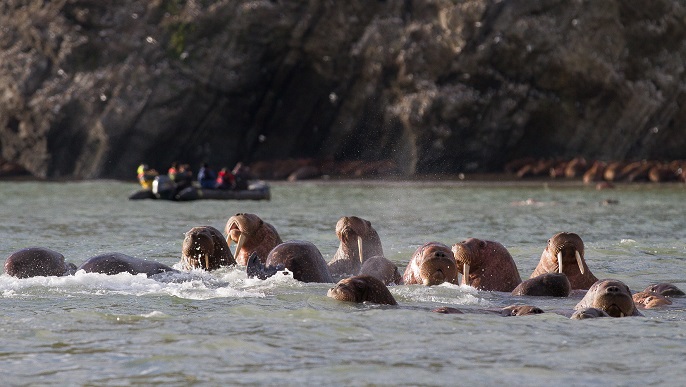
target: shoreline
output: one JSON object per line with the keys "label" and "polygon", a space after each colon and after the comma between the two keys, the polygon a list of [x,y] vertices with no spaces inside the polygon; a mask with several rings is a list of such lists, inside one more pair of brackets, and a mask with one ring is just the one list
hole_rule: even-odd
{"label": "shoreline", "polygon": [[[257,179],[274,186],[284,186],[304,184],[321,185],[342,185],[355,184],[373,186],[389,185],[396,186],[414,185],[418,187],[438,186],[455,187],[463,186],[476,187],[541,187],[578,188],[583,187],[595,190],[609,190],[620,187],[682,187],[686,189],[686,184],[678,181],[660,182],[641,181],[637,182],[614,182],[608,185],[604,182],[596,182],[586,183],[580,178],[557,178],[535,177],[520,178],[515,175],[504,173],[483,173],[479,174],[441,175],[426,175],[407,177],[394,176],[374,177],[324,176],[317,178],[292,181],[281,179]],[[13,183],[17,182],[60,183],[70,183],[108,181],[137,184],[137,179],[92,178],[65,178],[47,179],[30,176],[20,176],[4,177],[0,176],[0,183],[6,182]]]}

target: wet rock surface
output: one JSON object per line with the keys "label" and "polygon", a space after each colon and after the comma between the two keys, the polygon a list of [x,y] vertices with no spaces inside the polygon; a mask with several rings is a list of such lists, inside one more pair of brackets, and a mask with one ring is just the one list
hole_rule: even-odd
{"label": "wet rock surface", "polygon": [[[686,49],[686,6],[680,1],[655,0],[648,7],[638,0],[597,2],[552,0],[524,2],[456,1],[221,1],[217,2],[176,0],[124,1],[66,0],[50,2],[7,0],[0,5],[0,157],[38,177],[132,178],[139,163],[145,162],[161,169],[176,159],[196,165],[205,160],[216,166],[294,159],[332,160],[338,162],[391,162],[398,175],[502,171],[506,163],[523,158],[609,160],[686,160],[686,140],[682,127],[686,119],[685,77]],[[297,178],[326,172],[304,165]]]}

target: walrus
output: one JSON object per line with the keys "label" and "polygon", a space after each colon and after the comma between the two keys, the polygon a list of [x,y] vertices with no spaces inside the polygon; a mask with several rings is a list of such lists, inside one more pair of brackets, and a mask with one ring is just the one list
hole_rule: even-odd
{"label": "walrus", "polygon": [[399,272],[397,265],[386,258],[382,256],[375,256],[373,257],[367,258],[361,267],[358,275],[367,275],[372,276],[382,281],[385,285],[396,284],[403,284],[402,277]]}
{"label": "walrus", "polygon": [[668,298],[657,293],[652,292],[648,291],[644,291],[633,294],[632,298],[636,306],[645,309],[650,309],[658,307],[667,305],[671,305],[673,303]]}
{"label": "walrus", "polygon": [[587,289],[598,280],[591,272],[584,260],[584,244],[581,238],[575,233],[561,232],[554,235],[548,242],[547,246],[542,253],[539,263],[529,278],[533,278],[545,273],[556,272],[566,274],[572,289]]}
{"label": "walrus", "polygon": [[[544,311],[538,307],[530,305],[512,305],[501,309],[502,310],[492,310],[488,309],[484,310],[471,311],[470,313],[493,314],[498,314],[504,317],[532,315],[544,313]],[[464,314],[465,312],[459,309],[452,307],[440,307],[432,310],[432,312],[444,314]]]}
{"label": "walrus", "polygon": [[596,308],[603,311],[612,317],[643,316],[637,309],[634,302],[629,288],[622,281],[611,279],[603,279],[596,282],[591,286],[582,300],[573,309],[578,310],[586,308]]}
{"label": "walrus", "polygon": [[532,315],[544,313],[544,311],[538,307],[530,305],[513,305],[506,307],[501,310],[501,315],[506,317],[511,316],[519,316]]}
{"label": "walrus", "polygon": [[287,269],[293,273],[293,278],[300,281],[305,282],[333,283],[334,281],[328,270],[326,262],[315,245],[310,242],[293,240],[281,243],[269,252],[264,264],[256,252],[252,253],[248,261],[247,268],[248,277],[252,278],[256,277],[261,279],[265,279],[272,276],[278,272]]}
{"label": "walrus", "polygon": [[604,310],[592,307],[585,308],[581,308],[577,310],[571,315],[570,319],[574,319],[578,320],[591,318],[606,317],[610,317]]}
{"label": "walrus", "polygon": [[225,227],[226,241],[230,247],[232,241],[236,243],[235,258],[236,262],[241,265],[247,265],[249,257],[252,252],[256,252],[262,259],[266,259],[270,251],[279,244],[283,242],[275,228],[270,224],[262,220],[259,216],[249,213],[237,213],[228,220]]}
{"label": "walrus", "polygon": [[560,297],[568,297],[571,291],[571,285],[565,274],[561,273],[545,273],[535,277],[524,281],[517,286],[511,293],[512,295],[525,296],[537,296]]}
{"label": "walrus", "polygon": [[209,271],[218,269],[223,266],[228,266],[236,264],[235,260],[226,241],[220,231],[211,226],[194,227],[185,233],[185,237],[183,242],[181,264],[184,270],[190,270],[196,268],[202,268]]}
{"label": "walrus", "polygon": [[8,275],[20,278],[28,278],[38,276],[62,276],[74,274],[77,268],[73,263],[65,262],[65,258],[62,254],[53,250],[41,247],[31,247],[19,250],[9,255],[4,264],[4,270]]}
{"label": "walrus", "polygon": [[684,292],[673,284],[669,283],[656,283],[648,286],[643,292],[649,292],[656,293],[660,295],[668,297],[677,296],[682,296],[686,295]]}
{"label": "walrus", "polygon": [[384,256],[380,239],[378,234],[369,221],[355,216],[344,216],[339,219],[334,230],[340,242],[339,246],[334,256],[328,263],[329,272],[334,276],[353,275],[359,273],[360,269],[366,258],[374,256]]}
{"label": "walrus", "polygon": [[127,272],[133,275],[144,273],[149,277],[153,275],[165,272],[176,272],[178,271],[166,265],[156,262],[134,257],[115,252],[98,255],[88,259],[77,269],[82,270],[88,273],[100,273],[110,275]]}
{"label": "walrus", "polygon": [[340,280],[336,285],[328,290],[327,296],[340,301],[346,301],[360,303],[367,302],[379,304],[394,305],[398,304],[384,283],[377,278],[367,275],[359,275]]}
{"label": "walrus", "polygon": [[452,250],[457,266],[457,271],[463,275],[462,285],[468,285],[480,290],[510,292],[522,281],[516,265],[508,250],[500,243],[492,241],[487,241],[474,238],[470,238],[465,241],[453,245]]}
{"label": "walrus", "polygon": [[418,248],[408,264],[403,275],[403,283],[407,285],[416,284],[420,284],[428,286],[440,284],[446,282],[457,284],[458,280],[457,267],[453,254],[449,247],[439,242],[428,242]]}

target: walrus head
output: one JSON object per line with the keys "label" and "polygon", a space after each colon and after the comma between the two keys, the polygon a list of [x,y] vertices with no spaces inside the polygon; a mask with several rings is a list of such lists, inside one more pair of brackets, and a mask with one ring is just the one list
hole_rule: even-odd
{"label": "walrus head", "polygon": [[575,233],[560,232],[549,239],[546,249],[550,256],[557,259],[557,273],[563,273],[567,265],[578,266],[580,274],[585,274],[584,253],[584,244],[581,238]]}
{"label": "walrus head", "polygon": [[647,292],[656,293],[660,295],[668,297],[673,296],[684,296],[685,294],[683,291],[673,284],[669,283],[656,283],[649,286],[643,291]]}
{"label": "walrus head", "polygon": [[452,251],[445,245],[435,242],[429,242],[420,247],[416,252],[411,263],[413,271],[418,274],[422,284],[427,286],[438,285],[444,282],[457,283],[457,266]]}
{"label": "walrus head", "polygon": [[211,233],[205,229],[196,227],[183,234],[185,235],[182,250],[182,262],[185,269],[203,268],[210,271],[210,258],[214,253],[214,242]]}
{"label": "walrus head", "polygon": [[[282,241],[275,228],[268,223],[264,222],[259,216],[249,213],[237,213],[228,220],[225,227],[226,241],[229,247],[233,241],[236,243],[235,255],[239,263],[246,264],[250,253],[257,250],[266,258],[266,254],[274,247],[282,242]],[[261,245],[264,249],[258,249]],[[241,251],[245,248],[246,251]]]}
{"label": "walrus head", "polygon": [[396,301],[384,283],[375,277],[363,275],[342,279],[336,285],[328,290],[327,295],[329,297],[341,301],[355,302],[356,303],[368,302],[391,305],[397,305]]}
{"label": "walrus head", "polygon": [[32,247],[19,250],[11,254],[7,259],[4,266],[5,271],[8,275],[20,278],[27,278],[37,276],[62,276],[74,274],[76,267],[74,264],[67,262],[62,254],[47,248],[37,247]]}
{"label": "walrus head", "polygon": [[636,293],[632,296],[633,300],[636,305],[646,309],[654,308],[666,305],[673,304],[668,298],[657,293],[646,291],[642,292]]}
{"label": "walrus head", "polygon": [[335,228],[336,235],[341,242],[341,248],[345,250],[345,254],[350,256],[350,259],[363,263],[367,258],[378,255],[383,257],[383,252],[379,236],[375,229],[372,227],[371,222],[355,216],[344,216],[339,219]]}
{"label": "walrus head", "polygon": [[456,263],[458,266],[457,270],[463,275],[462,285],[470,285],[469,281],[470,271],[475,263],[475,254],[474,249],[482,249],[486,247],[486,241],[480,240],[472,238],[453,245],[452,250]]}
{"label": "walrus head", "polygon": [[185,269],[202,268],[209,271],[225,266],[234,265],[236,262],[229,248],[220,231],[211,226],[194,227],[185,234],[182,250],[182,265]]}
{"label": "walrus head", "polygon": [[589,290],[584,298],[577,305],[575,309],[580,309],[590,307],[596,308],[605,311],[610,317],[620,317],[641,315],[636,309],[631,293],[627,285],[620,281],[611,279],[597,281]]}

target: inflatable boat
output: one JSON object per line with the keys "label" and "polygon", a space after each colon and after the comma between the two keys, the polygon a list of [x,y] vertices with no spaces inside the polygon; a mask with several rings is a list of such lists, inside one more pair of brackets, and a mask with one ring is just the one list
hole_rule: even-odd
{"label": "inflatable boat", "polygon": [[197,186],[193,186],[187,187],[179,191],[174,183],[165,176],[158,176],[153,183],[152,190],[143,190],[137,191],[129,196],[129,200],[153,199],[177,201],[189,201],[205,199],[218,200],[271,200],[270,187],[265,181],[254,181],[249,184],[247,190],[213,189],[201,188]]}

